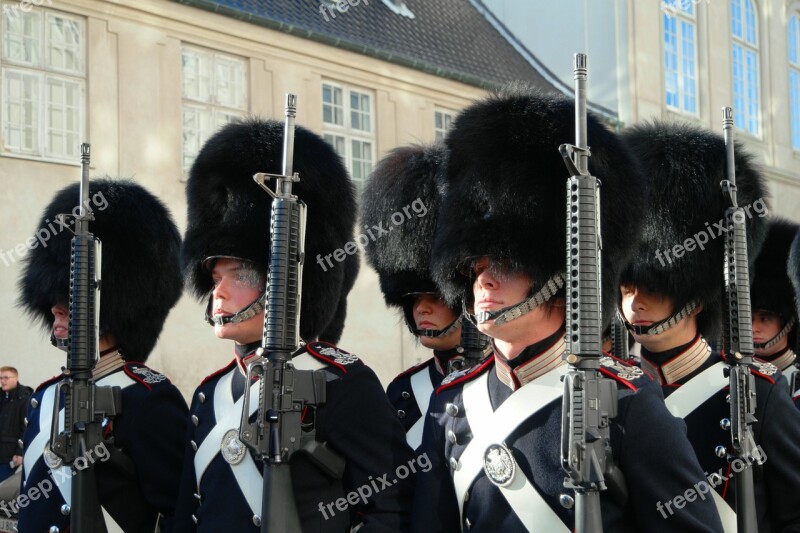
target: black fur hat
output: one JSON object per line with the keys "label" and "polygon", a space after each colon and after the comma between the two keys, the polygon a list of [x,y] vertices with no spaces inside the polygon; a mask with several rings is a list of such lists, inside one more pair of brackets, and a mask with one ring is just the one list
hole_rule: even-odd
{"label": "black fur hat", "polygon": [[[430,276],[430,249],[436,227],[436,218],[441,196],[441,180],[436,176],[445,168],[446,152],[442,145],[422,146],[418,145],[398,148],[392,151],[377,164],[362,194],[360,226],[374,234],[381,228],[388,231],[377,237],[365,247],[368,263],[378,272],[381,290],[388,306],[403,307],[403,295],[414,292],[439,292]],[[412,205],[419,206],[415,211],[410,210]],[[392,222],[402,218],[400,225]],[[403,216],[391,218],[398,212]],[[404,207],[408,212],[408,216],[402,211]]]}
{"label": "black fur hat", "polygon": [[[179,300],[183,287],[180,266],[180,235],[167,209],[162,202],[138,184],[128,180],[95,179],[90,181],[89,204],[96,219],[89,223],[89,229],[102,243],[100,327],[103,332],[113,334],[123,355],[127,360],[144,362],[155,345],[169,311]],[[44,211],[38,226],[37,235],[43,238],[28,252],[19,285],[20,293],[19,304],[46,328],[52,328],[53,319],[50,308],[57,303],[68,307],[72,232],[64,230],[55,220],[57,214],[73,212],[79,202],[79,184],[75,183],[59,191]]]}
{"label": "black fur hat", "polygon": [[[554,275],[566,272],[566,209],[568,170],[558,149],[561,144],[575,142],[574,100],[514,87],[469,106],[458,116],[446,141],[450,154],[446,175],[448,190],[438,218],[438,228],[432,252],[433,277],[449,302],[455,302],[469,287],[469,280],[460,270],[469,261],[484,255],[507,259],[532,278],[535,292]],[[620,270],[627,261],[637,239],[645,195],[637,163],[621,140],[590,113],[588,119],[589,171],[601,181],[601,229],[603,240],[602,269],[603,311],[606,324],[614,312],[616,285]]]}
{"label": "black fur hat", "polygon": [[[253,175],[259,172],[281,173],[284,123],[272,120],[250,119],[225,126],[206,142],[194,163],[187,186],[188,222],[183,251],[184,267],[188,282],[197,298],[207,298],[213,286],[210,274],[202,264],[209,256],[232,256],[249,260],[267,270],[269,255],[271,197],[253,181]],[[305,242],[306,261],[303,269],[300,335],[305,341],[317,338],[334,318],[346,289],[346,272],[343,249],[348,242],[352,242],[356,211],[354,187],[340,158],[321,137],[298,125],[295,133],[293,170],[300,175],[291,192],[308,206]]]}
{"label": "black fur hat", "polygon": [[347,298],[354,285],[360,269],[360,260],[358,254],[347,256],[344,262],[344,268],[345,268],[343,285],[338,305],[334,316],[325,329],[319,336],[319,340],[328,342],[334,344],[338,343],[343,332],[347,313]]}
{"label": "black fur hat", "polygon": [[[789,261],[787,265],[789,272],[789,278],[792,282],[794,289],[794,311],[799,319],[800,317],[800,231],[798,231],[794,238],[792,246],[789,250]],[[798,330],[798,344],[800,344],[800,325],[795,326]]]}
{"label": "black fur hat", "polygon": [[767,234],[751,275],[751,301],[753,310],[763,309],[779,313],[787,319],[795,314],[793,288],[787,271],[789,251],[793,240],[800,226],[787,220],[779,219],[770,219]]}
{"label": "black fur hat", "polygon": [[[704,311],[698,315],[698,329],[706,338],[714,339],[720,331],[723,287],[723,255],[725,234],[715,224],[721,223],[726,205],[719,183],[726,178],[726,152],[722,136],[691,124],[658,121],[635,126],[623,133],[623,137],[639,158],[650,185],[651,195],[644,218],[644,228],[641,241],[635,256],[623,273],[621,283],[634,285],[671,297],[677,311],[690,301],[697,299],[704,305]],[[767,207],[764,181],[751,156],[737,142],[735,149],[737,204],[750,212],[745,220],[751,269],[765,234]]]}

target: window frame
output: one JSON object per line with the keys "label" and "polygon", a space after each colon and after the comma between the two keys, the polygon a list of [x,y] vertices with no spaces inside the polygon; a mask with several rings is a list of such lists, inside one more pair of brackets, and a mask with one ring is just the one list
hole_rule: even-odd
{"label": "window frame", "polygon": [[[330,80],[323,79],[321,83],[322,124],[323,138],[330,144],[329,138],[344,138],[344,155],[332,144],[336,152],[342,158],[354,184],[358,191],[362,189],[376,164],[377,140],[377,123],[375,111],[375,91],[358,86],[349,85]],[[342,91],[342,111],[343,125],[325,121],[325,106],[329,105],[323,100],[326,86]],[[369,130],[357,129],[352,126],[352,117],[353,109],[351,105],[353,93],[369,96]],[[357,161],[354,155],[354,142],[369,143],[370,147],[368,161],[362,157],[358,161],[359,165],[369,164],[368,170],[362,167],[360,171],[364,176],[358,178],[355,174],[355,165]]]}
{"label": "window frame", "polygon": [[[699,44],[698,31],[699,31],[697,3],[680,0],[675,0],[671,3],[665,0],[662,4],[662,22],[661,26],[663,51],[662,56],[662,64],[664,79],[663,92],[664,104],[667,110],[693,117],[700,117],[700,103],[698,69],[699,54],[698,50]],[[675,49],[676,67],[675,71],[676,79],[675,93],[678,101],[677,105],[669,104],[667,86],[669,72],[666,59],[667,51],[667,36],[666,21],[668,17],[675,20]],[[690,95],[686,92],[687,86],[687,78],[683,68],[685,58],[684,53],[684,29],[682,24],[690,24],[693,29],[692,77],[693,87],[694,110],[689,110],[686,106],[685,100]],[[692,13],[687,13],[686,8],[690,8]]]}
{"label": "window frame", "polygon": [[[734,110],[734,127],[739,131],[761,140],[763,133],[763,117],[760,45],[759,12],[755,0],[730,0],[729,7],[731,15],[731,25],[729,29],[729,33],[731,40],[731,75]],[[735,50],[737,46],[742,52],[741,59],[743,92],[741,98],[744,105],[737,105],[737,86],[735,74],[737,66],[735,58]],[[752,52],[756,61],[754,71],[755,75],[756,93],[752,101],[749,94],[752,87],[748,77],[747,52]],[[747,9],[748,2],[752,7],[753,17],[754,44],[750,44],[748,40]],[[736,21],[734,17],[734,3],[741,4],[740,17],[742,38],[734,34],[734,25]],[[756,117],[752,117],[748,108],[754,103],[756,107]],[[755,120],[756,131],[750,130],[750,123]]]}

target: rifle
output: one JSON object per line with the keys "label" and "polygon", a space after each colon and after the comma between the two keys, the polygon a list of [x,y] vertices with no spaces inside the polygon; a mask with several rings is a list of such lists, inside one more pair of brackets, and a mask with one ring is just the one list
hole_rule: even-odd
{"label": "rifle", "polygon": [[81,146],[81,175],[79,195],[79,215],[60,214],[56,217],[66,228],[68,219],[74,226],[71,249],[69,311],[69,343],[67,365],[62,371],[62,380],[57,384],[56,399],[64,392],[64,431],[59,428],[60,401],[55,402],[49,447],[51,451],[72,468],[71,495],[61,512],[70,515],[70,531],[92,533],[106,531],[98,496],[93,461],[85,460],[82,466],[75,468],[77,459],[91,457],[87,453],[108,442],[103,437],[102,420],[118,415],[121,410],[121,387],[99,387],[94,384],[92,371],[99,357],[99,332],[101,243],[89,230],[89,222],[95,218],[89,209],[89,171],[90,145],[84,142]]}
{"label": "rifle", "polygon": [[[752,427],[755,422],[756,394],[754,378],[750,370],[754,354],[752,327],[747,240],[744,210],[737,205],[733,131],[733,110],[729,107],[723,107],[723,133],[726,151],[727,177],[720,184],[727,206],[723,215],[727,231],[724,244],[724,318],[723,342],[728,366],[725,370],[730,383],[730,405],[731,413],[730,426],[734,453],[727,456],[729,461],[739,459],[746,465],[739,472],[735,472],[737,531],[741,533],[755,533],[757,529],[752,461],[763,464],[761,454],[757,452]],[[725,448],[719,448],[718,455],[726,454]]]}
{"label": "rifle", "polygon": [[611,329],[611,341],[612,347],[611,351],[614,356],[626,362],[630,361],[629,333],[624,324],[622,317],[617,312],[612,320]]}
{"label": "rifle", "polygon": [[565,378],[562,408],[561,461],[565,474],[564,487],[575,489],[575,529],[576,533],[603,532],[599,492],[606,489],[605,475],[613,470],[613,459],[611,454],[609,420],[617,415],[618,399],[616,385],[599,372],[602,349],[601,292],[601,253],[599,180],[588,172],[589,149],[587,144],[586,93],[587,66],[585,54],[574,54],[576,145],[562,144],[559,150],[571,175],[567,183],[567,234],[566,349],[565,358],[571,367]]}
{"label": "rifle", "polygon": [[[316,408],[326,402],[326,380],[322,371],[296,370],[291,361],[292,353],[300,347],[299,330],[302,272],[304,253],[306,206],[292,192],[292,184],[300,181],[299,175],[293,172],[293,162],[296,96],[288,93],[283,144],[283,163],[282,174],[257,173],[253,178],[272,198],[271,219],[270,261],[267,282],[262,346],[257,352],[259,357],[248,366],[239,434],[239,439],[261,459],[263,466],[263,486],[261,516],[258,521],[262,532],[301,532],[301,525],[293,490],[289,463],[297,452],[307,453],[312,461],[334,479],[340,479],[345,465],[342,459],[315,440],[315,423],[303,425],[302,416],[306,409],[315,416]],[[255,422],[249,422],[250,383],[259,378],[259,405]],[[265,183],[270,179],[276,180],[274,193]]]}
{"label": "rifle", "polygon": [[458,366],[452,361],[447,370],[450,374],[450,372],[472,367],[478,364],[484,357],[485,350],[488,343],[488,337],[480,332],[472,322],[462,317],[461,323],[460,347],[462,350],[463,359],[457,361]]}

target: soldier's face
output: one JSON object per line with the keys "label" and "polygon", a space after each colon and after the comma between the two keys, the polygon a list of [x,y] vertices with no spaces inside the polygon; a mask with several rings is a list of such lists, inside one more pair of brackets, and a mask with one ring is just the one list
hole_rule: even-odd
{"label": "soldier's face", "polygon": [[[648,326],[672,316],[674,304],[670,298],[633,286],[624,285],[620,287],[623,314],[628,322],[634,325]],[[696,316],[703,308],[699,306],[691,312],[689,316],[685,317],[674,326],[663,332],[655,335],[639,335],[632,333],[635,340],[652,352],[659,352],[682,345],[692,340],[696,334]]]}
{"label": "soldier's face", "polygon": [[[753,330],[753,339],[754,343],[763,343],[768,341],[778,334],[784,326],[782,319],[777,313],[765,310],[757,310],[753,312],[752,320]],[[785,349],[788,344],[788,335],[768,349],[756,349],[755,354],[760,357],[773,355]]]}
{"label": "soldier's face", "polygon": [[[521,303],[529,297],[532,285],[531,279],[527,274],[509,269],[507,265],[495,262],[484,256],[473,264],[473,280],[474,313],[485,311],[495,311]],[[518,318],[500,325],[495,325],[495,319],[478,324],[478,330],[496,340],[516,345],[514,349],[506,350],[504,354],[508,357],[520,347],[529,345],[555,332],[563,322],[563,309],[556,313],[541,306]]]}
{"label": "soldier's face", "polygon": [[[263,277],[253,270],[249,263],[234,259],[222,258],[215,262],[211,274],[214,282],[212,310],[213,316],[230,316],[238,312],[255,301],[264,289]],[[241,345],[257,341],[262,337],[264,315],[260,313],[243,322],[215,325],[215,335],[219,338],[233,340]]]}
{"label": "soldier's face", "polygon": [[58,304],[51,307],[51,312],[54,318],[52,335],[58,339],[66,339],[68,336],[68,310],[65,306]]}
{"label": "soldier's face", "polygon": [[[418,329],[431,329],[440,330],[449,326],[457,317],[441,298],[434,294],[418,294],[415,299],[412,309],[415,323]],[[444,337],[435,338],[420,336],[420,343],[427,348],[435,350],[445,350],[455,348],[460,341],[460,326]]]}

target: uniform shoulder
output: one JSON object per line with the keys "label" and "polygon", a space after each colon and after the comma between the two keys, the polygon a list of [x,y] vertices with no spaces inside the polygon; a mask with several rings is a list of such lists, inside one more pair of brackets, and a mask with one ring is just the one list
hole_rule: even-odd
{"label": "uniform shoulder", "polygon": [[364,366],[364,364],[357,356],[346,351],[332,344],[322,341],[315,341],[307,344],[306,349],[309,355],[339,372],[338,373],[343,375],[356,368]]}
{"label": "uniform shoulder", "polygon": [[406,380],[416,373],[426,369],[433,363],[434,359],[432,356],[431,358],[418,364],[413,366],[397,375],[392,381],[392,383],[402,380]]}
{"label": "uniform shoulder", "polygon": [[126,362],[123,367],[124,373],[136,383],[150,390],[157,386],[171,385],[171,381],[164,375],[150,368],[142,363],[136,362]]}
{"label": "uniform shoulder", "polygon": [[610,355],[606,354],[600,357],[600,371],[606,376],[616,381],[618,385],[626,387],[634,392],[652,380],[642,369],[627,362]]}
{"label": "uniform shoulder", "polygon": [[62,377],[62,375],[57,375],[40,384],[33,392],[38,393],[45,390],[50,386],[58,382]]}
{"label": "uniform shoulder", "polygon": [[209,375],[204,378],[201,382],[200,386],[204,385],[209,382],[215,379],[231,370],[236,364],[236,359],[233,359],[225,366],[221,368]]}
{"label": "uniform shoulder", "polygon": [[476,378],[491,368],[494,363],[494,357],[488,357],[475,366],[452,372],[444,378],[441,384],[436,390],[437,395],[445,391],[456,387],[471,380]]}

